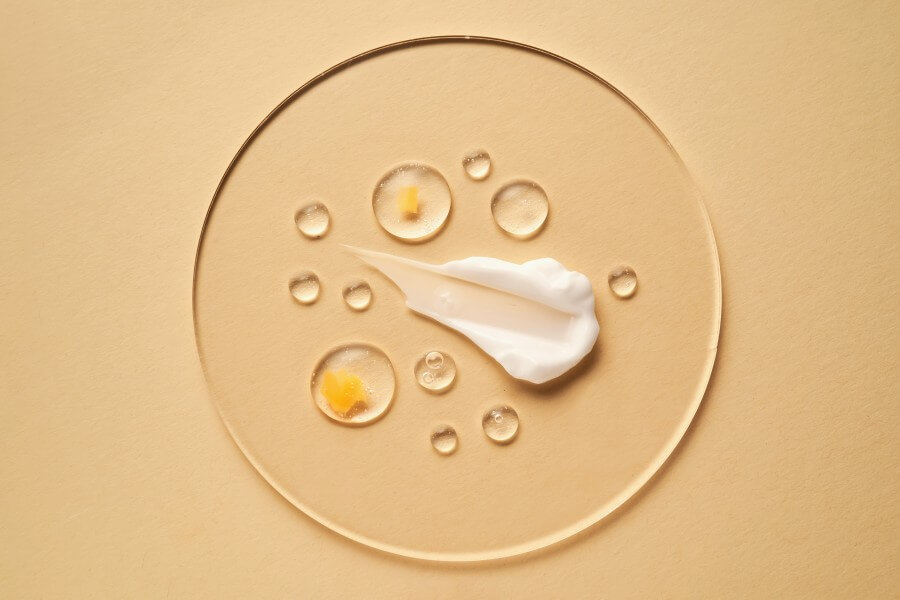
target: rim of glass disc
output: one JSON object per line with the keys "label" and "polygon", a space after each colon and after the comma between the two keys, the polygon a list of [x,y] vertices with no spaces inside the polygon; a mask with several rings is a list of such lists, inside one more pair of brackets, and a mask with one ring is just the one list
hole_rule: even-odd
{"label": "rim of glass disc", "polygon": [[678,152],[655,122],[633,101],[609,81],[583,66],[553,52],[531,45],[495,37],[470,35],[443,35],[413,38],[384,45],[352,56],[313,77],[292,92],[265,116],[247,137],[230,161],[218,183],[204,218],[195,252],[192,280],[192,311],[195,341],[205,381],[212,395],[213,389],[206,367],[198,326],[197,278],[205,235],[219,197],[235,166],[254,139],[285,107],[317,84],[344,69],[380,54],[416,46],[444,43],[471,43],[504,46],[529,52],[555,60],[589,77],[615,94],[641,116],[663,142],[689,182],[702,218],[712,252],[715,299],[712,339],[715,343],[710,349],[698,385],[698,393],[673,434],[647,467],[640,472],[629,485],[590,514],[562,529],[526,542],[491,550],[451,553],[410,549],[378,540],[355,532],[322,515],[311,507],[299,501],[273,477],[243,442],[218,402],[213,403],[231,438],[254,468],[282,497],[315,521],[343,536],[366,546],[391,554],[425,561],[465,563],[482,562],[531,554],[569,539],[597,525],[626,504],[655,477],[675,451],[691,425],[707,392],[716,358],[721,331],[723,291],[718,247],[707,209],[694,179]]}

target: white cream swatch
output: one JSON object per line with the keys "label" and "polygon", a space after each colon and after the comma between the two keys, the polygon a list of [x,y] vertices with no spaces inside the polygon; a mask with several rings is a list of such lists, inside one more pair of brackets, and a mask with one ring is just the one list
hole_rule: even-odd
{"label": "white cream swatch", "polygon": [[434,265],[378,252],[348,247],[349,251],[379,270],[396,284],[404,294],[409,308],[461,333],[492,357],[514,378],[540,384],[561,376],[581,361],[593,348],[599,332],[591,283],[585,275],[567,269],[555,259],[543,258],[518,264],[487,257],[475,257]]}

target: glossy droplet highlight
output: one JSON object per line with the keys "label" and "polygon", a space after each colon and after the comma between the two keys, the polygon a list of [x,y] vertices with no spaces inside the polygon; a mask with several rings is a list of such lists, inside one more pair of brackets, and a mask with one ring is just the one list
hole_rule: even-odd
{"label": "glossy droplet highlight", "polygon": [[290,292],[296,301],[301,304],[308,305],[313,303],[318,299],[320,291],[320,283],[316,274],[310,271],[304,271],[291,280],[289,287]]}
{"label": "glossy droplet highlight", "polygon": [[488,438],[497,443],[502,444],[507,444],[513,441],[518,434],[519,420],[517,412],[510,406],[503,405],[492,408],[485,413],[482,420],[483,429]]}
{"label": "glossy droplet highlight", "polygon": [[324,236],[328,231],[330,224],[330,215],[328,210],[324,204],[317,202],[308,205],[300,209],[295,216],[295,220],[298,230],[305,236],[311,239],[318,239]]}
{"label": "glossy droplet highlight", "polygon": [[426,366],[430,369],[439,369],[443,366],[444,362],[444,357],[441,353],[436,351],[433,351],[426,354],[425,358],[425,362]]}
{"label": "glossy droplet highlight", "polygon": [[313,370],[310,381],[310,390],[315,404],[321,412],[336,422],[347,425],[365,425],[373,422],[383,415],[392,405],[396,384],[392,363],[382,350],[368,344],[354,343],[332,348],[321,358]]}
{"label": "glossy droplet highlight", "polygon": [[455,452],[458,446],[458,436],[454,428],[447,426],[441,426],[434,430],[431,436],[431,442],[433,447],[438,454],[445,455],[449,455]]}
{"label": "glossy droplet highlight", "polygon": [[491,171],[492,165],[490,155],[485,151],[480,150],[471,152],[465,155],[462,162],[463,167],[467,175],[473,180],[480,181],[488,177]]}
{"label": "glossy droplet highlight", "polygon": [[420,386],[432,392],[441,393],[447,391],[455,381],[456,371],[455,361],[448,354],[437,351],[430,351],[420,358],[415,367],[415,373],[416,379]]}
{"label": "glossy droplet highlight", "polygon": [[626,299],[632,297],[636,291],[637,287],[637,276],[634,270],[630,266],[622,265],[612,270],[608,277],[609,286],[614,295],[622,299]]}
{"label": "glossy droplet highlight", "polygon": [[491,207],[493,217],[498,226],[511,236],[521,239],[526,239],[534,236],[544,227],[549,211],[549,202],[546,193],[537,183],[526,180],[519,180],[504,185],[493,196]]}
{"label": "glossy droplet highlight", "polygon": [[361,311],[365,310],[370,306],[372,299],[372,291],[370,285],[365,281],[355,281],[345,286],[342,293],[345,302],[352,310]]}
{"label": "glossy droplet highlight", "polygon": [[450,213],[452,198],[449,186],[440,172],[430,166],[418,163],[406,163],[393,169],[383,176],[375,187],[372,200],[374,213],[378,223],[391,235],[406,242],[419,242],[429,239],[438,233],[444,226]]}

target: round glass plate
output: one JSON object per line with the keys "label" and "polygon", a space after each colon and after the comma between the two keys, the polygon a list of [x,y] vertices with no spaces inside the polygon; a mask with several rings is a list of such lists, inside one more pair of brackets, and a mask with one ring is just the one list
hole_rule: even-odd
{"label": "round glass plate", "polygon": [[[410,557],[448,561],[486,560],[534,551],[580,532],[613,512],[647,482],[674,450],[695,415],[710,377],[719,335],[721,292],[716,246],[705,209],[682,162],[653,123],[629,100],[602,79],[565,59],[535,48],[496,39],[449,37],[406,41],[359,55],[321,74],[294,92],[253,132],[227,170],[213,200],[198,249],[194,285],[195,330],[201,359],[214,402],[242,452],[279,493],[316,521],[365,545]],[[481,254],[519,263],[548,255],[592,279],[601,330],[596,348],[579,366],[559,380],[539,387],[514,380],[465,338],[409,311],[395,286],[342,249],[342,243],[437,263]],[[382,350],[392,363],[397,384],[391,411],[368,427],[345,427],[326,418],[311,399],[310,376],[327,350],[348,343],[369,344]],[[449,219],[433,239],[414,245],[391,236],[378,224],[372,210],[372,189],[395,165],[411,162],[429,165],[441,173],[453,193]],[[537,235],[525,241],[506,234],[493,221],[491,203],[498,188],[517,179],[537,182],[549,199],[549,215]],[[453,388],[439,396],[422,389],[415,380],[416,361],[435,347],[453,357],[458,372]],[[519,427],[515,440],[506,446],[491,442],[481,429],[484,412],[501,404],[518,412]],[[318,201],[330,212],[330,228],[317,240],[297,233],[296,211]],[[340,292],[347,281],[368,280],[377,299],[367,311],[347,311]],[[292,298],[288,282],[306,270],[317,273],[321,286],[317,301],[306,306]],[[632,298],[620,299],[608,287],[609,274],[623,265],[631,267],[640,281]],[[461,160],[474,149],[491,154],[490,176],[477,182],[466,175]],[[460,445],[451,456],[442,456],[431,448],[430,435],[439,425],[455,428]]]}

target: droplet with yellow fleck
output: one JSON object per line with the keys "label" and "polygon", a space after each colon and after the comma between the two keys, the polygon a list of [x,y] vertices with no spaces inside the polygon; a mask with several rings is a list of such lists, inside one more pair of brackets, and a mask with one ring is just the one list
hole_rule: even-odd
{"label": "droplet with yellow fleck", "polygon": [[418,214],[419,209],[418,188],[415,186],[402,187],[398,195],[398,208],[405,216],[413,216]]}
{"label": "droplet with yellow fleck", "polygon": [[328,370],[324,373],[321,391],[331,407],[337,413],[345,415],[359,405],[364,409],[366,402],[366,390],[360,377],[342,368],[335,371]]}

